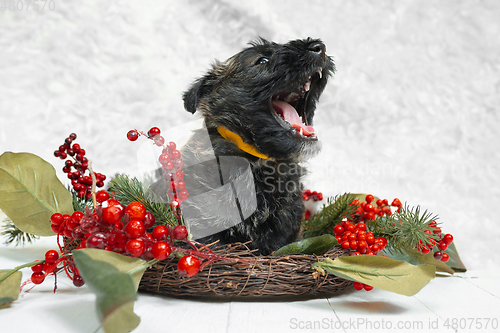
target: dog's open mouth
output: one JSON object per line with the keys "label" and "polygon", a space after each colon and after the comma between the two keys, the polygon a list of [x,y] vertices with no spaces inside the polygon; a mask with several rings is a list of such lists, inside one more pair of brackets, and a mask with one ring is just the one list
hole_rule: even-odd
{"label": "dog's open mouth", "polygon": [[285,128],[290,130],[294,136],[309,139],[316,139],[315,131],[313,127],[309,126],[306,115],[308,97],[311,89],[317,81],[322,78],[322,72],[320,68],[307,78],[307,80],[304,84],[300,85],[293,91],[284,91],[277,94],[272,97],[271,106],[271,111],[279,123]]}

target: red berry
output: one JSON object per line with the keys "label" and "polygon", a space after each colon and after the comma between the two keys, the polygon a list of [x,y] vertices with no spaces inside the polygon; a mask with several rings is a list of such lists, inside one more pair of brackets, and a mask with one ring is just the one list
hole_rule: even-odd
{"label": "red berry", "polygon": [[160,135],[161,133],[160,129],[157,127],[152,127],[147,133],[149,138],[154,138],[156,136]]}
{"label": "red berry", "polygon": [[165,141],[165,140],[163,136],[159,136],[159,135],[154,137],[154,142],[156,145],[162,147]]}
{"label": "red berry", "polygon": [[358,242],[355,240],[351,240],[350,243],[350,247],[352,250],[356,250],[358,246]]}
{"label": "red berry", "polygon": [[343,229],[342,225],[336,225],[333,230],[334,230],[334,232],[335,234],[341,236],[344,231],[344,227]]}
{"label": "red berry", "polygon": [[73,282],[74,286],[79,287],[83,286],[84,284],[84,282],[81,276],[75,274],[73,278]]}
{"label": "red berry", "polygon": [[387,239],[386,238],[381,236],[382,237],[377,237],[375,240],[375,244],[378,244],[380,248],[380,250],[382,250],[386,247],[387,243]]}
{"label": "red berry", "polygon": [[367,229],[366,224],[362,222],[356,224],[356,229],[363,231],[366,231]]}
{"label": "red berry", "polygon": [[145,228],[144,224],[141,220],[135,219],[133,219],[129,221],[124,230],[126,234],[129,238],[138,238],[144,235],[146,229]]}
{"label": "red berry", "polygon": [[[146,213],[146,209],[144,205],[142,203],[138,202],[130,202],[126,207],[124,211],[125,214],[128,214],[130,219],[134,219],[143,220],[145,217]],[[133,237],[136,238],[138,237]]]}
{"label": "red berry", "polygon": [[45,253],[45,258],[46,262],[50,264],[54,264],[59,258],[59,254],[57,251],[53,250],[50,250]]}
{"label": "red berry", "polygon": [[380,207],[381,206],[383,206],[383,200],[382,199],[378,199],[376,202],[376,205]]}
{"label": "red berry", "polygon": [[153,214],[149,212],[146,212],[145,216],[143,221],[146,229],[148,229],[154,226],[155,222],[155,218]]}
{"label": "red berry", "polygon": [[354,289],[359,291],[363,289],[364,285],[363,283],[358,282],[354,282],[353,285]]}
{"label": "red berry", "polygon": [[445,251],[446,250],[448,246],[444,241],[440,241],[437,246],[438,246],[438,247],[441,251]]}
{"label": "red berry", "polygon": [[31,268],[34,274],[35,273],[42,273],[43,271],[43,265],[41,264],[37,264],[31,267]]}
{"label": "red berry", "polygon": [[397,198],[396,198],[392,201],[391,206],[397,207],[401,207],[402,205],[401,201]]}
{"label": "red berry", "polygon": [[78,223],[79,223],[83,216],[84,216],[83,212],[79,211],[76,211],[71,215],[73,220]]}
{"label": "red berry", "polygon": [[159,241],[152,245],[152,247],[151,252],[154,258],[158,260],[163,260],[167,258],[168,258],[171,253],[171,248],[169,244],[167,242],[163,241]]}
{"label": "red berry", "polygon": [[188,231],[186,227],[182,225],[178,225],[174,228],[173,233],[173,235],[175,239],[179,240],[183,240],[187,238],[188,234]]}
{"label": "red berry", "polygon": [[54,233],[58,234],[60,230],[61,225],[60,227],[60,225],[51,224],[51,229]]}
{"label": "red berry", "polygon": [[343,241],[341,244],[342,249],[346,249],[350,248],[350,242],[346,240],[347,241]]}
{"label": "red berry", "polygon": [[177,159],[181,157],[181,155],[180,151],[175,149],[175,151],[174,149],[171,153],[171,157],[173,160]]}
{"label": "red berry", "polygon": [[374,252],[376,253],[377,252],[380,250],[380,246],[378,244],[374,244],[370,246],[370,249]]}
{"label": "red berry", "polygon": [[167,144],[167,149],[171,151],[175,150],[176,148],[176,144],[173,142],[169,142],[168,146]]}
{"label": "red berry", "polygon": [[375,243],[375,239],[373,234],[371,233],[367,233],[366,236],[366,241],[368,245],[373,245]]}
{"label": "red berry", "polygon": [[43,273],[33,273],[31,276],[31,281],[35,284],[40,284],[44,281],[45,277],[45,274]]}
{"label": "red berry", "polygon": [[448,260],[450,259],[448,254],[447,253],[443,253],[441,259],[440,259],[441,261],[446,263],[446,262],[450,261]]}
{"label": "red berry", "polygon": [[130,141],[136,141],[138,139],[139,135],[138,131],[136,130],[130,130],[127,134],[127,139]]}
{"label": "red berry", "polygon": [[368,245],[366,241],[364,240],[359,240],[358,243],[357,250],[361,252],[362,253],[366,252],[366,251],[368,247]]}
{"label": "red berry", "polygon": [[180,191],[179,195],[179,199],[182,201],[186,201],[189,197],[189,192],[187,190],[183,190],[181,191]]}
{"label": "red berry", "polygon": [[368,194],[367,196],[366,194],[365,201],[369,204],[374,200],[374,196],[370,194]]}
{"label": "red berry", "polygon": [[437,260],[441,260],[442,256],[443,258],[443,253],[440,251],[436,251],[434,254],[434,258]]}
{"label": "red berry", "polygon": [[86,248],[92,248],[103,249],[106,247],[107,243],[108,240],[106,235],[105,234],[101,232],[97,232],[88,237],[86,241]]}
{"label": "red berry", "polygon": [[423,247],[421,250],[422,254],[426,255],[426,254],[430,253],[430,249],[426,247]]}
{"label": "red berry", "polygon": [[188,255],[181,258],[178,263],[178,270],[181,275],[182,276],[186,275],[187,277],[191,277],[195,275],[199,270],[200,264],[199,259],[193,256],[189,255]]}
{"label": "red berry", "polygon": [[119,221],[123,216],[124,212],[124,208],[123,207],[117,200],[114,199],[110,199],[102,203],[106,205],[103,209],[102,212],[102,220],[110,224],[114,224],[114,223]]}
{"label": "red berry", "polygon": [[160,164],[164,165],[168,163],[169,161],[170,163],[170,156],[167,154],[162,154],[159,156],[159,160]]}
{"label": "red berry", "polygon": [[451,245],[453,242],[453,236],[451,234],[447,234],[443,237],[443,241],[448,245]]}
{"label": "red berry", "polygon": [[96,201],[100,203],[101,203],[109,199],[109,197],[110,197],[108,192],[104,190],[101,190],[96,193]]}
{"label": "red berry", "polygon": [[158,225],[153,229],[152,234],[153,238],[157,239],[158,240],[166,239],[166,238],[168,234],[168,228],[164,225]]}
{"label": "red berry", "polygon": [[373,286],[370,286],[365,284],[364,287],[365,290],[367,291],[371,291],[373,288]]}
{"label": "red berry", "polygon": [[145,243],[143,240],[139,239],[132,239],[127,242],[127,243],[125,247],[127,252],[131,254],[134,257],[139,257],[144,254],[145,250]]}
{"label": "red berry", "polygon": [[52,215],[50,221],[53,225],[60,225],[63,221],[63,215],[59,213],[56,213]]}

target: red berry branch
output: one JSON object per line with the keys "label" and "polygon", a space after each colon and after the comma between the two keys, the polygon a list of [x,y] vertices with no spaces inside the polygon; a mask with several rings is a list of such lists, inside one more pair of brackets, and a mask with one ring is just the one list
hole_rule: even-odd
{"label": "red berry branch", "polygon": [[[65,165],[62,170],[66,173],[68,178],[71,179],[71,183],[74,190],[80,198],[90,199],[91,196],[93,180],[90,174],[89,165],[89,160],[85,157],[86,152],[78,143],[74,143],[77,137],[76,133],[72,133],[66,138],[64,143],[54,152],[54,156],[64,160],[64,159],[69,158],[65,161]],[[99,173],[95,173],[97,187],[103,187],[106,176]]]}

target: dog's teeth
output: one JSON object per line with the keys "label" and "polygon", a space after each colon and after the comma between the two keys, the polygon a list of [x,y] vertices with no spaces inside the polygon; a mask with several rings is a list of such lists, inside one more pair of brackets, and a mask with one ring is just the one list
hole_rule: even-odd
{"label": "dog's teeth", "polygon": [[311,81],[309,81],[305,83],[304,88],[304,89],[306,92],[310,90]]}
{"label": "dog's teeth", "polygon": [[301,136],[303,136],[303,130],[301,126],[300,131]]}
{"label": "dog's teeth", "polygon": [[321,80],[322,76],[322,71],[320,70],[315,71],[319,74],[319,77]]}

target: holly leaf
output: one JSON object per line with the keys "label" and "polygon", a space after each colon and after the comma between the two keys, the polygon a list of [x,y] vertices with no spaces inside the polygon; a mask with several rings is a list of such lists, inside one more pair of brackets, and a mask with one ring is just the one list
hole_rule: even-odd
{"label": "holly leaf", "polygon": [[0,270],[0,279],[9,274],[9,276],[4,280],[0,281],[0,309],[8,306],[8,304],[14,301],[18,298],[21,282],[22,277],[22,273],[18,271],[14,272],[13,274],[11,270]]}
{"label": "holly leaf", "polygon": [[47,162],[38,156],[28,153],[17,153],[5,152],[0,157],[0,208],[21,231],[39,236],[51,236],[55,234],[51,229],[50,219],[51,215],[57,212],[70,215],[73,211],[71,194],[59,180],[56,175],[55,169]]}
{"label": "holly leaf", "polygon": [[390,258],[397,260],[402,260],[415,265],[422,264],[426,264],[435,266],[437,271],[441,272],[445,272],[450,274],[454,274],[454,270],[445,263],[439,260],[435,259],[432,252],[427,254],[423,254],[417,251],[413,251],[402,253],[391,253],[387,251],[383,251],[383,254]]}
{"label": "holly leaf", "polygon": [[323,261],[312,264],[312,267],[320,271],[324,270],[339,277],[349,280],[356,281],[378,288],[389,291],[408,296],[412,296],[419,292],[429,281],[435,277],[435,267],[431,265],[420,265],[414,266],[405,261],[401,261],[379,256],[363,255],[358,256],[341,256],[332,260],[328,258]]}
{"label": "holly leaf", "polygon": [[145,261],[140,259],[127,257],[113,252],[95,249],[83,249],[73,251],[73,257],[79,271],[83,279],[88,286],[90,290],[96,294],[96,306],[99,317],[105,332],[109,333],[128,332],[136,328],[140,323],[140,319],[133,311],[133,306],[137,296],[137,290],[142,276],[146,268]]}
{"label": "holly leaf", "polygon": [[273,253],[274,256],[278,256],[286,254],[312,254],[321,255],[325,253],[338,243],[334,236],[327,234],[323,235],[309,238],[293,243],[284,246],[279,249]]}

